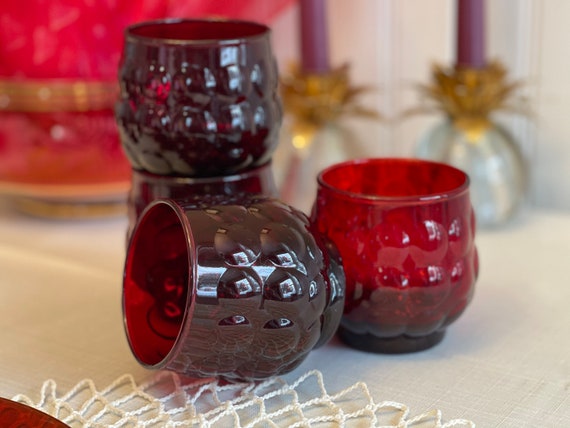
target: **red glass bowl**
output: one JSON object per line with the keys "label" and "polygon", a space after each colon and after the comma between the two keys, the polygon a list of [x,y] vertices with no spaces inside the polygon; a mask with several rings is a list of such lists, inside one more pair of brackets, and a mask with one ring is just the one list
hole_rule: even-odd
{"label": "red glass bowl", "polygon": [[169,199],[152,202],[143,213],[133,233],[127,253],[123,291],[123,307],[126,332],[131,349],[139,362],[147,368],[172,370],[185,375],[202,377],[219,376],[229,379],[261,379],[288,372],[298,366],[312,349],[323,344],[333,336],[341,317],[344,298],[344,278],[340,261],[334,248],[312,233],[308,218],[301,212],[273,198],[239,196],[202,197],[181,206]]}
{"label": "red glass bowl", "polygon": [[319,173],[317,199],[310,218],[320,233],[327,237],[337,246],[342,257],[346,278],[346,297],[343,317],[338,335],[346,343],[357,348],[371,351],[392,353],[416,351],[431,347],[442,339],[447,326],[461,314],[471,299],[478,270],[477,252],[474,244],[475,228],[474,216],[469,197],[469,180],[465,173],[448,165],[412,159],[363,159],[335,165]]}
{"label": "red glass bowl", "polygon": [[277,144],[282,112],[277,89],[278,77],[276,62],[271,49],[269,28],[260,24],[244,21],[167,20],[141,23],[128,28],[125,35],[125,46],[120,68],[121,99],[116,108],[116,115],[124,148],[134,168],[160,175],[187,176],[214,176],[230,174],[267,163]]}
{"label": "red glass bowl", "polygon": [[130,164],[122,151],[114,116],[114,107],[118,94],[117,69],[121,53],[124,27],[135,22],[166,16],[167,5],[162,2],[137,2],[122,0],[107,2],[84,2],[50,1],[47,9],[43,1],[32,0],[25,2],[4,1],[1,6],[0,47],[0,195],[9,195],[20,209],[42,216],[71,217],[102,216],[124,214],[126,197],[130,180]]}
{"label": "red glass bowl", "polygon": [[86,214],[86,207],[97,207],[97,213],[101,213],[105,206],[110,213],[124,213],[126,197],[130,181],[130,165],[122,150],[112,108],[117,92],[117,82],[52,79],[42,80],[0,80],[0,194],[14,195],[20,205],[38,214],[57,215],[65,206],[69,208],[68,214],[73,213],[73,206],[85,205],[76,212]]}

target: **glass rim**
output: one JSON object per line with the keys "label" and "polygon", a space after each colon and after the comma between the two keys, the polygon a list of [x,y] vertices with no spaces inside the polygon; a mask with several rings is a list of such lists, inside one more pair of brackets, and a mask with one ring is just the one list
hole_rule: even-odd
{"label": "glass rim", "polygon": [[[384,158],[364,158],[349,160],[332,165],[324,169],[317,174],[317,185],[333,193],[338,196],[358,202],[371,204],[397,202],[401,204],[426,203],[432,203],[447,200],[461,195],[469,191],[470,177],[463,171],[450,165],[440,162],[416,158],[409,158],[388,157]],[[462,175],[465,178],[461,184],[449,190],[437,192],[422,194],[399,196],[393,196],[354,192],[341,189],[331,184],[325,180],[324,176],[328,173],[350,167],[374,164],[382,165],[388,163],[397,163],[403,165],[417,164],[424,165],[429,165],[447,170],[454,173]]]}
{"label": "glass rim", "polygon": [[[212,18],[167,18],[138,22],[127,26],[124,32],[125,41],[128,43],[135,43],[147,45],[168,45],[191,46],[232,45],[254,40],[265,37],[271,33],[271,29],[266,25],[258,22],[238,19]],[[152,27],[169,26],[174,24],[183,25],[216,25],[245,26],[255,30],[255,32],[238,36],[223,38],[204,38],[200,39],[168,37],[157,37],[140,34],[136,34],[138,30]]]}
{"label": "glass rim", "polygon": [[[194,235],[190,223],[181,206],[171,199],[167,198],[160,198],[151,202],[143,211],[138,219],[127,246],[127,253],[124,264],[124,272],[122,280],[122,311],[123,325],[129,346],[137,361],[144,367],[150,369],[165,369],[175,360],[182,345],[185,330],[187,331],[192,320],[196,304],[196,285],[197,271]],[[142,357],[132,333],[132,317],[128,316],[126,293],[126,283],[133,268],[129,253],[135,250],[146,222],[153,216],[160,214],[159,210],[166,210],[172,218],[176,218],[176,224],[181,227],[186,241],[185,250],[189,279],[187,285],[187,293],[182,320],[178,323],[177,337],[171,340],[168,353],[155,361],[150,361]]]}

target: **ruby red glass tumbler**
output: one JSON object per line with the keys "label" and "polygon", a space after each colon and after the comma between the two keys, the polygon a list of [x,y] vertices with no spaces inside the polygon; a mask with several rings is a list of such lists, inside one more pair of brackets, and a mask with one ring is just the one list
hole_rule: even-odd
{"label": "ruby red glass tumbler", "polygon": [[121,96],[116,108],[116,117],[123,146],[134,169],[161,175],[186,176],[215,176],[224,175],[263,165],[269,161],[277,143],[282,114],[278,93],[278,72],[270,41],[270,29],[263,25],[247,21],[201,20],[180,19],[144,22],[129,27],[125,34],[125,45],[119,69]]}
{"label": "ruby red glass tumbler", "polygon": [[313,234],[309,220],[303,213],[277,200],[260,196],[219,196],[204,196],[192,201],[156,200],[146,208],[133,232],[126,258],[123,292],[123,307],[126,331],[131,350],[139,362],[147,368],[171,370],[184,375],[200,377],[219,376],[228,379],[261,379],[288,372],[298,366],[312,349],[325,343],[334,335],[342,315],[344,299],[344,275],[338,254],[330,243]]}
{"label": "ruby red glass tumbler", "polygon": [[346,296],[344,312],[338,333],[342,341],[355,348],[379,353],[400,353],[417,351],[429,348],[440,342],[448,325],[460,316],[470,301],[478,272],[478,257],[474,243],[475,231],[474,215],[469,196],[469,179],[464,172],[444,164],[412,159],[362,159],[334,165],[319,174],[317,199],[310,217],[318,231],[335,243],[342,257],[346,278]]}
{"label": "ruby red glass tumbler", "polygon": [[139,217],[146,206],[156,199],[174,199],[182,202],[204,196],[220,195],[231,196],[241,194],[263,195],[273,197],[277,197],[277,191],[271,166],[271,161],[266,164],[231,174],[211,177],[182,177],[154,174],[144,171],[133,170],[131,188],[129,193],[127,206],[129,223],[128,228],[129,237]]}

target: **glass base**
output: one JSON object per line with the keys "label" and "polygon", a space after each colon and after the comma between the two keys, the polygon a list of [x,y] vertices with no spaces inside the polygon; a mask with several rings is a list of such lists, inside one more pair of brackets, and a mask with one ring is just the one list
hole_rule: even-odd
{"label": "glass base", "polygon": [[388,354],[396,354],[409,353],[421,351],[431,348],[441,342],[445,334],[445,329],[434,332],[425,336],[414,337],[406,335],[402,335],[390,338],[380,338],[368,333],[366,334],[356,334],[340,326],[337,333],[342,342],[351,347],[363,351]]}

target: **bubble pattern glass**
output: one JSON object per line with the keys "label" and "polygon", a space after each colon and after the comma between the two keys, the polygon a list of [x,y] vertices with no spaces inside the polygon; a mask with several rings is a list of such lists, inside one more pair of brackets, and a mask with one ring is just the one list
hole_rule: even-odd
{"label": "bubble pattern glass", "polygon": [[346,276],[346,302],[339,332],[341,339],[350,345],[364,350],[392,353],[416,351],[431,347],[442,339],[446,327],[462,313],[471,299],[478,270],[477,252],[474,244],[475,220],[469,197],[469,180],[463,172],[443,164],[405,159],[372,159],[349,162],[330,167],[320,174],[317,200],[312,213],[312,219],[321,233],[336,244],[342,257]]}
{"label": "bubble pattern glass", "polygon": [[190,176],[215,176],[239,171],[268,162],[277,143],[282,111],[277,89],[278,81],[277,65],[271,49],[269,28],[260,24],[238,21],[167,20],[143,23],[128,27],[126,34],[126,41],[120,68],[121,98],[116,108],[116,116],[125,152],[134,168],[161,175]]}
{"label": "bubble pattern glass", "polygon": [[157,199],[174,199],[178,201],[186,201],[201,196],[223,195],[230,196],[238,194],[255,194],[276,197],[277,191],[270,162],[260,166],[237,173],[212,177],[177,177],[157,175],[143,171],[133,170],[131,187],[128,197],[127,209],[129,222],[128,231],[129,236],[142,212],[151,202]]}
{"label": "bubble pattern glass", "polygon": [[312,349],[321,345],[332,337],[340,321],[344,300],[344,276],[340,260],[333,246],[312,233],[308,218],[301,212],[274,199],[242,196],[205,197],[180,205],[171,200],[154,201],[145,211],[135,229],[127,254],[124,284],[123,305],[127,335],[132,351],[140,363],[149,368],[168,369],[185,375],[202,377],[219,376],[229,379],[261,379],[288,372],[298,366]]}

